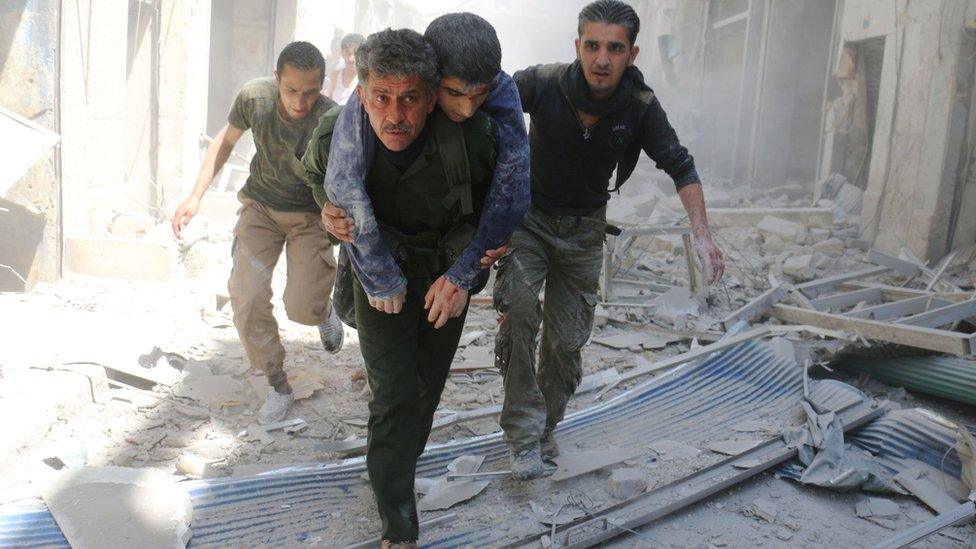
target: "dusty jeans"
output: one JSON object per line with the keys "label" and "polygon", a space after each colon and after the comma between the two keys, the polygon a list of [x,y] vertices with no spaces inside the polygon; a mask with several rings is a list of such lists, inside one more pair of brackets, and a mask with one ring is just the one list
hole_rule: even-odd
{"label": "dusty jeans", "polygon": [[283,248],[286,252],[287,278],[283,299],[286,313],[289,319],[304,325],[318,325],[330,314],[330,296],[336,274],[336,263],[330,242],[321,224],[319,215],[306,212],[278,212],[240,193],[238,197],[242,204],[235,230],[232,250],[233,266],[228,286],[233,312],[233,320],[252,367],[259,369],[270,378],[281,375],[285,352],[279,337],[278,325],[272,313],[272,275]]}
{"label": "dusty jeans", "polygon": [[[504,402],[500,420],[507,441],[514,449],[520,449],[540,440],[545,430],[554,428],[563,418],[567,403],[580,381],[582,373],[581,349],[588,339],[592,329],[597,290],[602,261],[602,247],[606,226],[603,208],[590,217],[549,215],[533,206],[511,239],[511,253],[501,260],[494,288],[494,306],[503,317],[496,341],[496,362],[504,378]],[[535,367],[535,347],[541,321],[542,327],[538,372]],[[537,299],[544,285],[545,289],[544,306]]]}

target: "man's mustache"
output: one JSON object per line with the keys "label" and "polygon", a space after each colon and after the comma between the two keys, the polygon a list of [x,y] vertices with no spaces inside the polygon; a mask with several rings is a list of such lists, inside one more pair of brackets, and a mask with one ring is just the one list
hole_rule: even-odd
{"label": "man's mustache", "polygon": [[404,121],[399,123],[384,123],[382,127],[382,132],[392,132],[413,133],[413,126],[408,122]]}

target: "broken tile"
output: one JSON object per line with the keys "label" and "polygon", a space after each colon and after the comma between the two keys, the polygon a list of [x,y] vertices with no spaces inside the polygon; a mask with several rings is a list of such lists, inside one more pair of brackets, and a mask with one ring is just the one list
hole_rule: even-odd
{"label": "broken tile", "polygon": [[190,496],[166,474],[156,469],[137,469],[108,466],[63,471],[42,489],[42,496],[69,544],[75,548],[98,547],[132,547],[163,548],[184,547],[192,535],[189,526],[192,516]]}
{"label": "broken tile", "polygon": [[688,460],[699,456],[702,451],[697,448],[675,441],[669,440],[661,440],[648,445],[649,449],[659,456],[657,457],[663,461],[682,460]]}
{"label": "broken tile", "polygon": [[470,499],[482,492],[490,483],[490,481],[458,481],[448,482],[444,480],[433,485],[418,505],[418,511],[443,510]]}
{"label": "broken tile", "polygon": [[570,452],[564,451],[552,461],[558,466],[556,471],[551,478],[556,482],[583,475],[638,456],[642,452],[634,449],[620,449],[607,451]]}
{"label": "broken tile", "polygon": [[177,386],[174,392],[177,396],[188,397],[210,408],[216,408],[227,407],[242,404],[247,400],[244,393],[244,386],[233,376],[226,374],[215,375],[205,374],[203,375],[190,375],[185,377]]}
{"label": "broken tile", "polygon": [[456,458],[447,466],[447,470],[453,474],[472,474],[477,472],[480,468],[486,457],[482,455],[464,455]]}
{"label": "broken tile", "polygon": [[901,512],[899,506],[892,501],[879,498],[866,498],[857,502],[856,507],[856,515],[861,518],[875,517],[888,518],[895,518],[901,516]]}

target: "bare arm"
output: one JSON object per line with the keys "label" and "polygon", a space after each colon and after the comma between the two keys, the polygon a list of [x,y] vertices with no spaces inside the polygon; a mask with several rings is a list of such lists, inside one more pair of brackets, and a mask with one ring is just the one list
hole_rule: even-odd
{"label": "bare arm", "polygon": [[172,227],[175,237],[180,238],[182,229],[198,211],[201,199],[212,182],[214,177],[225,164],[237,142],[245,131],[228,123],[221,129],[208,147],[194,187],[190,194],[176,210],[172,222]]}
{"label": "bare arm", "polygon": [[724,272],[724,257],[721,251],[714,242],[708,224],[704,197],[702,187],[700,183],[685,184],[678,192],[681,201],[688,215],[694,236],[694,251],[700,263],[705,277],[709,284],[714,284],[721,278]]}

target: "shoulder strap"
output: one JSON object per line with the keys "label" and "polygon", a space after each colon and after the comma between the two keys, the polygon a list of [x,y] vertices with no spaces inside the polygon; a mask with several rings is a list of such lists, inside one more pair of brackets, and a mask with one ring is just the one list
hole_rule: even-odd
{"label": "shoulder strap", "polygon": [[433,118],[438,148],[444,171],[450,190],[442,203],[445,208],[453,208],[455,204],[460,204],[460,215],[469,215],[474,212],[472,195],[471,178],[471,173],[464,132],[462,124],[454,123],[445,115],[438,113]]}
{"label": "shoulder strap", "polygon": [[[626,149],[617,165],[615,183],[613,188],[609,192],[617,192],[632,174],[640,157],[641,149],[641,138],[636,138]],[[649,90],[639,90],[634,96],[639,108],[636,108],[638,124],[642,121],[654,96],[654,92]]]}

